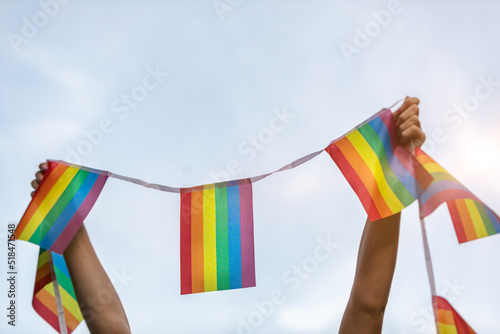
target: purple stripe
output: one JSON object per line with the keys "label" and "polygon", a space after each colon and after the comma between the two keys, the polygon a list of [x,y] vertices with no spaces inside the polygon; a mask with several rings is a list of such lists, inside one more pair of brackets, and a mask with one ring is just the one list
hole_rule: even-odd
{"label": "purple stripe", "polygon": [[490,219],[493,226],[497,233],[500,233],[500,223],[498,218],[499,218],[488,206],[483,203],[482,204],[486,212]]}
{"label": "purple stripe", "polygon": [[[420,199],[421,205],[425,206],[426,202],[441,191],[450,190],[460,190],[470,192],[469,190],[460,183],[455,181],[447,180],[442,180],[433,183],[425,190]],[[476,199],[471,192],[472,197],[470,198]],[[444,202],[448,200],[447,198]]]}
{"label": "purple stripe", "polygon": [[88,195],[96,181],[99,175],[98,174],[88,173],[87,176],[76,193],[75,193],[73,197],[68,203],[66,207],[43,238],[40,243],[40,247],[44,249],[51,249],[51,246],[54,242],[64,230],[69,222],[83,202]]}
{"label": "purple stripe", "polygon": [[256,286],[255,269],[254,237],[253,214],[252,184],[240,184],[240,210],[241,218],[240,222],[241,226],[241,251],[242,273],[242,288],[251,287]]}
{"label": "purple stripe", "polygon": [[72,218],[65,229],[59,236],[52,246],[50,250],[62,254],[77,232],[83,223],[84,220],[94,205],[100,193],[106,182],[108,177],[103,175],[100,175],[86,198],[78,210]]}

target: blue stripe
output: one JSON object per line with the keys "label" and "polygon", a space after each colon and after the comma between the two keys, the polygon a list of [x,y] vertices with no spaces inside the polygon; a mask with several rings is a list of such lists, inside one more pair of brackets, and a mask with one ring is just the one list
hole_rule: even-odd
{"label": "blue stripe", "polygon": [[500,223],[498,220],[497,216],[490,210],[488,206],[484,205],[483,206],[489,217],[497,233],[500,233]]}
{"label": "blue stripe", "polygon": [[[470,192],[467,188],[464,187],[461,183],[453,181],[447,180],[438,181],[433,183],[425,190],[420,199],[421,201],[421,205],[424,206],[429,199],[440,192],[446,190],[461,190],[465,191]],[[447,200],[445,199],[442,201],[444,202]],[[474,200],[475,198],[470,197]]]}
{"label": "blue stripe", "polygon": [[58,218],[57,219],[51,228],[40,242],[40,247],[45,249],[49,249],[57,239],[62,232],[80,207],[92,188],[99,175],[93,173],[89,173],[79,189]]}
{"label": "blue stripe", "polygon": [[53,252],[51,252],[53,264],[55,268],[56,267],[62,272],[69,278],[70,278],[69,270],[68,269],[64,258],[63,255]]}
{"label": "blue stripe", "polygon": [[369,124],[376,133],[377,133],[383,144],[389,165],[391,169],[396,176],[399,180],[412,196],[416,199],[418,196],[418,191],[417,187],[418,183],[413,176],[399,160],[394,154],[390,134],[385,123],[379,118],[374,118]]}
{"label": "blue stripe", "polygon": [[229,258],[230,282],[230,289],[242,288],[242,276],[241,253],[240,215],[240,201],[239,186],[233,186],[231,187],[227,187],[228,207],[228,236]]}

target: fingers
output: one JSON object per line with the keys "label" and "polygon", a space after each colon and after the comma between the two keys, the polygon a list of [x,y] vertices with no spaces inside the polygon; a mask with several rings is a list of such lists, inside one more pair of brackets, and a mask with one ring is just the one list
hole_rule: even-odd
{"label": "fingers", "polygon": [[398,120],[400,115],[406,111],[410,106],[415,105],[419,106],[418,105],[420,102],[421,101],[417,98],[411,97],[407,97],[399,109],[394,112],[394,118],[397,123]]}
{"label": "fingers", "polygon": [[[48,164],[46,163],[42,163],[39,165],[39,169],[41,169],[35,173],[35,178],[36,179],[32,180],[31,185],[35,190],[39,187],[40,184],[43,179],[44,174],[48,169]],[[31,192],[31,197],[33,197],[35,193],[35,191]]]}
{"label": "fingers", "polygon": [[420,147],[425,141],[426,136],[422,130],[419,118],[419,106],[420,100],[417,98],[413,98],[407,97],[403,104],[394,114],[395,121],[401,144],[407,146],[412,142],[415,146]]}
{"label": "fingers", "polygon": [[415,147],[421,147],[425,141],[426,137],[425,133],[424,133],[420,127],[420,125],[418,125],[414,124],[402,131],[400,136],[401,144],[408,146],[412,141]]}
{"label": "fingers", "polygon": [[400,126],[401,124],[405,122],[412,117],[415,116],[418,118],[419,114],[419,106],[416,104],[411,104],[405,109],[399,109],[400,111],[396,121],[396,126]]}
{"label": "fingers", "polygon": [[45,163],[40,163],[39,168],[41,172],[42,170],[42,174],[43,173],[48,170],[48,163],[44,162]]}
{"label": "fingers", "polygon": [[36,180],[39,184],[42,180],[44,175],[41,171],[39,171],[35,174]]}

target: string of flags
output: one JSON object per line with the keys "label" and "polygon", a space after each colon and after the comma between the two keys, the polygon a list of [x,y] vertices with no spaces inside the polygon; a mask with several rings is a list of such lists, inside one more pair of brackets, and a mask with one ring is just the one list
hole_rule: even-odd
{"label": "string of flags", "polygon": [[[419,202],[422,221],[443,203],[447,204],[459,243],[489,236],[500,232],[500,217],[422,150],[417,148],[414,153],[399,145],[392,110],[383,109],[344,135],[331,142],[326,148],[302,157],[274,172],[249,178],[188,188],[179,188],[155,184],[109,172],[71,164],[66,162],[49,160],[49,167],[15,231],[16,239],[28,241],[40,246],[40,252],[33,299],[33,308],[59,333],[71,333],[83,319],[65,261],[62,255],[97,200],[109,177],[180,195],[180,260],[181,294],[187,294],[252,287],[256,286],[255,273],[253,204],[252,184],[276,173],[295,168],[309,161],[325,151],[329,154],[355,192],[372,222],[400,212],[415,201]],[[433,305],[438,333],[474,333],[447,301],[433,293]],[[428,254],[428,269],[432,267]]]}

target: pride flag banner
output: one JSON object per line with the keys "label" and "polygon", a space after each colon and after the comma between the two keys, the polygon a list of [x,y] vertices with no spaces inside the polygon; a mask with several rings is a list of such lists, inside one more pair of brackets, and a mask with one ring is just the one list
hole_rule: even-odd
{"label": "pride flag banner", "polygon": [[40,251],[36,275],[34,294],[32,304],[36,312],[56,330],[60,333],[72,333],[83,319],[83,317],[76,299],[75,293],[68,270],[63,256],[50,251],[41,249]]}
{"label": "pride flag banner", "polygon": [[434,180],[432,184],[423,192],[420,198],[421,211],[424,217],[429,215],[440,205],[446,202],[450,213],[459,243],[463,243],[469,241],[489,236],[500,232],[500,217],[495,213],[471,192],[449,173],[422,150],[416,149],[415,154],[417,159],[429,173],[433,176]]}
{"label": "pride flag banner", "polygon": [[187,294],[252,287],[256,286],[255,273],[252,185],[251,180],[239,180],[181,189],[180,251],[181,259],[181,294]]}
{"label": "pride flag banner", "polygon": [[25,240],[40,245],[41,248],[62,254],[80,227],[96,201],[110,174],[105,172],[68,164],[56,161],[49,161],[49,167],[33,198],[16,229],[15,234],[16,239]]}
{"label": "pride flag banner", "polygon": [[420,193],[432,182],[432,177],[415,159],[409,151],[398,144],[393,115],[389,109],[384,109],[343,136],[333,142],[325,149],[330,155],[341,171],[359,198],[371,222],[398,213],[415,201]]}
{"label": "pride flag banner", "polygon": [[448,302],[447,300],[441,297],[437,296],[433,296],[433,302],[434,312],[436,316],[436,320],[437,330],[438,334],[476,334],[473,330],[463,319]]}

